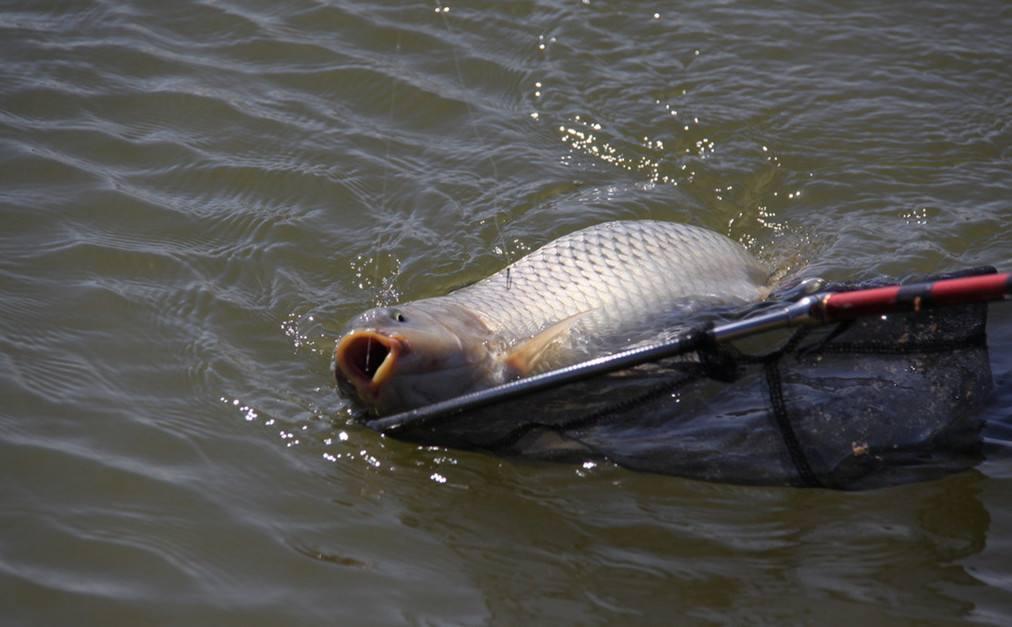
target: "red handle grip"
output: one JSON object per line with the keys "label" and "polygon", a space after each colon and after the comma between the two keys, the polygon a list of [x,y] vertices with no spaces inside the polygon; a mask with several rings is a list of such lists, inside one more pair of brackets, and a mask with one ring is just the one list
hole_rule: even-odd
{"label": "red handle grip", "polygon": [[821,299],[821,315],[827,320],[841,320],[900,311],[918,311],[932,306],[986,302],[1001,300],[1012,294],[1012,273],[999,273],[900,286],[894,286],[830,294]]}

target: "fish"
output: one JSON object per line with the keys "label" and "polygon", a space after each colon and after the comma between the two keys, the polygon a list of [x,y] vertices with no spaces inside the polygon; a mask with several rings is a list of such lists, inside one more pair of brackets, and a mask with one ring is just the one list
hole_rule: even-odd
{"label": "fish", "polygon": [[720,234],[698,226],[658,220],[626,220],[599,223],[556,239],[485,279],[447,294],[369,310],[349,320],[336,343],[332,365],[339,389],[370,413],[380,415],[398,413],[622,349],[698,311],[714,307],[743,305],[760,301],[768,295],[769,270],[740,244]]}

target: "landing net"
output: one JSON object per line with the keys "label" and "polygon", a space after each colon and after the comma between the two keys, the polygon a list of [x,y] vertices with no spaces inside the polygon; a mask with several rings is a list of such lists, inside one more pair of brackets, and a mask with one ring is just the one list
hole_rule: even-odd
{"label": "landing net", "polygon": [[[821,326],[768,332],[731,343],[700,342],[691,352],[572,382],[527,390],[523,380],[514,385],[516,392],[490,405],[461,407],[453,401],[401,420],[377,419],[366,423],[393,436],[426,444],[569,462],[606,459],[632,469],[699,479],[744,484],[773,484],[858,489],[929,479],[974,466],[981,458],[981,422],[977,417],[993,384],[986,341],[987,305],[978,303],[871,317]],[[826,286],[833,293],[872,288],[877,284],[840,283]],[[933,280],[994,272],[991,267],[927,278]],[[741,314],[744,318],[771,307],[768,303]],[[683,337],[696,339],[706,329]]]}

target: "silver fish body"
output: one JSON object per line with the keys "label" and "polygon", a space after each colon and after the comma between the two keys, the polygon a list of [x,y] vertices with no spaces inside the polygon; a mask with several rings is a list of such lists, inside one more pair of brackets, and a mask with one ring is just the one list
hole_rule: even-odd
{"label": "silver fish body", "polygon": [[335,370],[339,385],[355,394],[370,410],[382,414],[405,410],[625,347],[697,309],[759,301],[766,293],[767,270],[738,243],[707,229],[676,223],[644,220],[603,223],[563,236],[479,282],[446,295],[368,311],[350,321],[335,350]]}

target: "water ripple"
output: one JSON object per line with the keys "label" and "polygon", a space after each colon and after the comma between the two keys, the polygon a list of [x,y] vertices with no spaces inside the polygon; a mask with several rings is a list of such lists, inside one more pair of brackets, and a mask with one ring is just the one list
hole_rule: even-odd
{"label": "water ripple", "polygon": [[344,321],[368,306],[440,294],[483,277],[557,236],[603,220],[666,218],[708,226],[742,242],[782,272],[850,279],[1012,263],[1008,194],[1010,149],[1008,9],[993,3],[853,6],[571,1],[374,3],[334,1],[128,3],[97,1],[9,5],[0,10],[0,216],[0,476],[4,477],[0,578],[18,597],[14,623],[195,624],[646,622],[674,614],[692,621],[798,623],[830,612],[882,622],[1000,621],[1007,614],[1012,521],[1006,519],[1009,316],[993,308],[990,340],[998,391],[988,434],[992,455],[981,470],[922,485],[857,495],[712,485],[634,474],[597,461],[576,467],[523,463],[480,453],[427,449],[385,438],[353,423],[329,371],[333,342]]}

